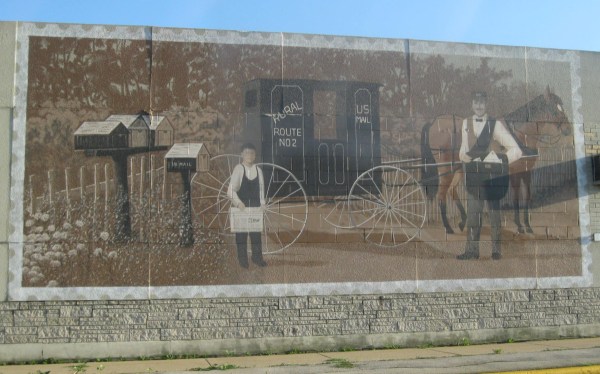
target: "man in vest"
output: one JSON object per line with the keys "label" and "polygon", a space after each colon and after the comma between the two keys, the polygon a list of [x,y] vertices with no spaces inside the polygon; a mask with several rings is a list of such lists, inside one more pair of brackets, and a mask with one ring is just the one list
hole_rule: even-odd
{"label": "man in vest", "polygon": [[[487,95],[484,91],[473,92],[472,101],[472,108],[474,115],[465,119],[462,126],[462,138],[459,156],[461,161],[465,163],[468,196],[467,219],[467,240],[465,252],[457,256],[458,260],[479,259],[479,244],[483,215],[484,205],[487,201],[491,229],[492,251],[492,259],[497,260],[501,259],[501,231],[500,200],[506,190],[498,196],[494,196],[494,190],[477,187],[469,189],[469,170],[480,170],[485,166],[489,166],[493,163],[498,163],[495,167],[501,167],[502,162],[509,164],[519,159],[522,155],[522,151],[513,137],[502,122],[489,117],[487,113]],[[497,143],[504,154],[494,152],[492,144]]]}

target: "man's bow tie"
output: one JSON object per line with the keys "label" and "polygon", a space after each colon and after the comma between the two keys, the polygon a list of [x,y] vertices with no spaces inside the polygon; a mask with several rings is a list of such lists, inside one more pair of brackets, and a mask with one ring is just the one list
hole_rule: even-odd
{"label": "man's bow tie", "polygon": [[476,122],[483,122],[483,119],[475,119]]}

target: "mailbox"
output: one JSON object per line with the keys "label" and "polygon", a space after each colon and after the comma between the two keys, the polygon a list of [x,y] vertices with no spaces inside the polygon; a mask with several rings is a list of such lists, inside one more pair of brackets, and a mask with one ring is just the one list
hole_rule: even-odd
{"label": "mailbox", "polygon": [[116,149],[127,148],[129,143],[129,132],[125,126],[119,121],[89,121],[84,123],[74,132],[74,142],[76,150],[93,150]]}
{"label": "mailbox", "polygon": [[129,141],[128,148],[149,147],[149,127],[145,120],[141,114],[133,115],[110,115],[105,121],[117,121],[122,123],[126,127],[129,132]]}
{"label": "mailbox", "polygon": [[203,143],[175,143],[165,156],[166,168],[168,172],[181,172],[185,171],[196,172],[205,172],[209,170],[210,154],[209,152]]}
{"label": "mailbox", "polygon": [[154,115],[150,116],[143,116],[149,122],[150,134],[150,145],[158,147],[161,146],[169,146],[173,145],[173,127],[167,117],[163,116]]}

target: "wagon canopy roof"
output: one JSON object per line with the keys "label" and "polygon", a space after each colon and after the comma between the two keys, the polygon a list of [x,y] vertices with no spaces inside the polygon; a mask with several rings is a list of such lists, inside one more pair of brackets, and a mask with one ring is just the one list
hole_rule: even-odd
{"label": "wagon canopy roof", "polygon": [[88,121],[90,122],[85,122],[75,131],[74,135],[107,135],[113,132],[119,125],[125,127],[120,121]]}
{"label": "wagon canopy roof", "polygon": [[139,115],[127,115],[119,114],[117,115],[112,115],[107,118],[106,121],[119,121],[124,124],[125,127],[129,129],[135,122],[136,120],[141,119],[141,120],[138,125],[134,126],[137,127],[143,127],[147,128],[149,123],[144,119],[142,115],[138,114]]}
{"label": "wagon canopy roof", "polygon": [[264,83],[275,85],[295,85],[312,87],[316,89],[330,88],[347,88],[351,86],[368,86],[374,88],[383,86],[383,84],[376,82],[345,80],[327,80],[305,79],[284,79],[262,78],[258,78],[246,82],[247,85],[251,84]]}
{"label": "wagon canopy roof", "polygon": [[184,158],[197,157],[201,152],[208,153],[208,151],[203,143],[175,143],[167,153],[164,158]]}

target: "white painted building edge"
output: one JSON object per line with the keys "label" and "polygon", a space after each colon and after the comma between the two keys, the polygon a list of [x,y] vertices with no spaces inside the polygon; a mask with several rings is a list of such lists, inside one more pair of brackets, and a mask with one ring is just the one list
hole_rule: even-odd
{"label": "white painted building edge", "polygon": [[[362,38],[317,36],[306,35],[249,33],[211,30],[192,30],[115,26],[68,25],[29,23],[19,23],[17,30],[17,42],[15,85],[15,103],[11,173],[12,173],[9,245],[9,300],[96,299],[125,299],[264,296],[426,292],[508,289],[555,288],[587,287],[592,285],[591,254],[589,249],[590,223],[587,194],[588,183],[585,170],[588,166],[586,161],[581,109],[581,88],[579,54],[574,51],[524,49],[529,59],[566,62],[570,64],[575,148],[577,159],[577,171],[582,258],[582,276],[448,280],[419,280],[388,282],[369,282],[235,285],[211,286],[119,287],[78,287],[33,288],[22,286],[23,234],[23,212],[25,153],[25,136],[27,97],[29,37],[34,36],[124,39],[140,39],[144,40],[206,42],[233,44],[271,44],[279,36],[283,47],[286,39],[289,45],[324,48],[381,50],[385,46],[406,46],[402,40],[395,41]],[[518,51],[525,48],[436,42],[416,42],[410,53],[431,53],[434,48],[436,53],[444,54],[502,58],[515,57],[524,58]]]}

